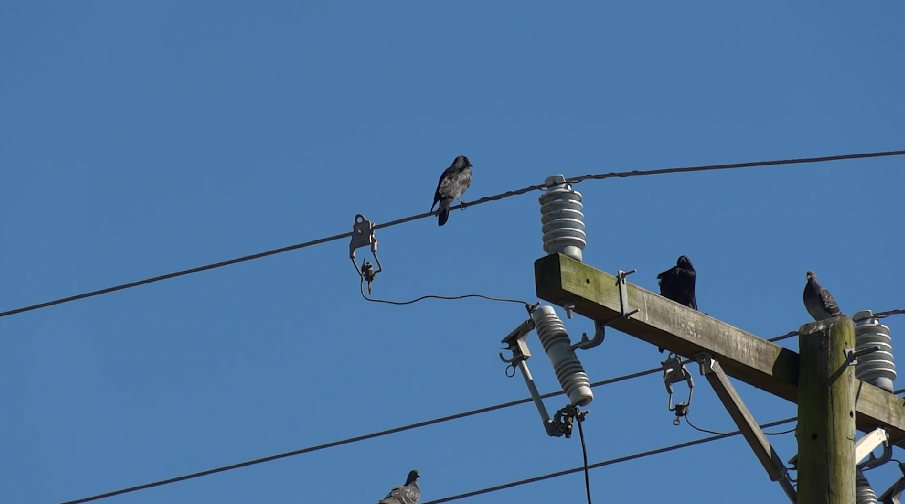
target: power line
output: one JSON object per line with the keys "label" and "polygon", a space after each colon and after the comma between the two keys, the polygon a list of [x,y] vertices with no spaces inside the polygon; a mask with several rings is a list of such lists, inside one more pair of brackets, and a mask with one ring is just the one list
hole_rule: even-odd
{"label": "power line", "polygon": [[[0,313],[0,317],[8,316],[105,294],[240,263],[329,242],[351,237],[353,232],[348,232],[249,255],[140,280],[106,288],[70,296],[46,302],[30,305]],[[719,164],[669,168],[641,171],[614,172],[576,177],[567,179],[571,184],[589,180],[600,180],[610,178],[619,178],[732,169],[827,162],[844,160],[874,158],[905,155],[905,150],[889,151],[764,161],[729,164]],[[540,184],[481,198],[465,205],[469,207],[531,192],[546,187]],[[427,212],[375,225],[376,230],[432,216],[433,212]],[[450,207],[452,209],[462,208],[461,204]]]}
{"label": "power line", "polygon": [[896,315],[905,314],[905,309],[897,309],[884,312],[880,312],[872,315],[870,318],[884,318],[892,315]]}
{"label": "power line", "polygon": [[[272,461],[343,445],[350,444],[375,438],[490,412],[533,402],[531,397],[468,411],[359,436],[322,444],[233,464],[126,488],[74,500],[66,501],[59,504],[80,504],[147,489],[166,485]],[[661,372],[662,368],[658,367],[591,383],[589,387],[594,388],[637,378]],[[480,493],[450,497],[445,500],[430,501],[422,504],[433,504],[470,496]],[[540,395],[541,400],[565,394],[561,390]],[[547,475],[538,479],[523,480],[512,487],[556,476]],[[609,461],[592,465],[588,468],[600,467],[616,462]],[[584,467],[564,472],[561,476],[582,470]],[[765,424],[761,427],[768,427],[788,422],[782,421],[778,423]],[[739,432],[720,434],[718,437],[728,437]],[[784,335],[768,340],[772,341],[789,336]],[[901,389],[892,393],[899,394],[905,391]],[[678,448],[668,447],[665,451]],[[494,489],[509,488],[505,486]],[[685,364],[693,361],[687,360]],[[784,432],[770,434],[783,434]]]}
{"label": "power line", "polygon": [[[583,466],[544,475],[528,478],[496,486],[424,502],[421,504],[438,504],[485,494],[549,479],[556,478],[580,472],[584,470]],[[741,431],[735,431],[730,433],[720,434],[687,442],[677,444],[661,448],[599,462],[587,467],[591,469],[613,465],[689,447],[719,440],[738,435]],[[797,416],[764,424],[760,427],[765,428],[785,424],[797,420]]]}
{"label": "power line", "polygon": [[[533,402],[531,397],[508,402],[402,426],[373,433],[331,442],[224,466],[135,486],[74,500],[66,501],[60,504],[80,504],[147,489],[157,487],[255,465],[334,447],[358,442],[427,426],[437,424]],[[657,372],[660,368],[648,370],[599,381],[589,384],[593,388],[629,380]],[[563,391],[555,391],[539,396],[543,399],[564,395]]]}

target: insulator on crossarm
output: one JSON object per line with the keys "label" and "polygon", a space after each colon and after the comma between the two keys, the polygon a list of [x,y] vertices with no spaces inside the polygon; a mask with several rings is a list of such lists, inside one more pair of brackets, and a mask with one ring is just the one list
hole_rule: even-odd
{"label": "insulator on crossarm", "polygon": [[872,311],[864,310],[856,313],[853,317],[855,323],[856,341],[855,351],[878,347],[879,350],[858,357],[855,372],[857,378],[890,392],[894,390],[893,381],[896,375],[888,326],[880,324],[878,319],[873,317]]}
{"label": "insulator on crossarm", "polygon": [[548,254],[561,253],[582,262],[582,251],[586,246],[586,236],[582,210],[581,194],[573,190],[562,175],[549,176],[545,181],[546,191],[539,199],[541,206],[544,249]]}
{"label": "insulator on crossarm", "polygon": [[553,307],[544,305],[537,308],[532,315],[535,325],[536,332],[553,366],[554,370],[563,390],[567,395],[572,405],[585,406],[593,400],[593,395],[588,377],[571,346],[569,338],[564,326]]}

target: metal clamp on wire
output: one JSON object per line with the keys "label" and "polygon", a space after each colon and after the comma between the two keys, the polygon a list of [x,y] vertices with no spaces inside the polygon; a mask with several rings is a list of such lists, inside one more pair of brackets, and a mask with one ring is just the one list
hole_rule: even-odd
{"label": "metal clamp on wire", "polygon": [[[368,293],[372,294],[372,284],[377,274],[383,270],[377,255],[377,251],[378,243],[376,239],[374,224],[366,219],[361,214],[357,214],[354,219],[353,232],[350,244],[350,257],[357,272],[363,281],[367,282],[368,289]],[[355,260],[356,258],[356,249],[360,248],[369,245],[377,265],[376,271],[370,262],[364,259],[360,269]]]}
{"label": "metal clamp on wire", "polygon": [[[693,395],[694,383],[692,375],[687,369],[680,358],[673,353],[666,360],[661,362],[664,372],[663,378],[666,389],[669,395],[668,404],[668,410],[675,413],[676,417],[673,421],[673,425],[679,425],[681,421],[680,418],[687,415]],[[673,396],[674,390],[671,384],[686,381],[689,390],[688,401],[676,403],[673,407]]]}

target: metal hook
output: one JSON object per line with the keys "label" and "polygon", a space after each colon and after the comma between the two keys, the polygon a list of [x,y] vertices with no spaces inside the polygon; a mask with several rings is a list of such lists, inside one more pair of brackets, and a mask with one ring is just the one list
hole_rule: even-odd
{"label": "metal hook", "polygon": [[571,346],[572,350],[579,349],[585,350],[593,348],[602,344],[605,338],[605,328],[607,323],[595,321],[595,332],[593,338],[589,339],[586,333],[582,333],[581,341]]}

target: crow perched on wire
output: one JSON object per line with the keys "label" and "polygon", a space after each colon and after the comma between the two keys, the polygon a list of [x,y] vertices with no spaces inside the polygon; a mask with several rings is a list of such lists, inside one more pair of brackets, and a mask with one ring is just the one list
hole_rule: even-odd
{"label": "crow perched on wire", "polygon": [[[675,266],[659,274],[657,277],[660,288],[660,294],[668,299],[697,310],[696,296],[695,294],[696,272],[690,260],[687,256],[683,255],[679,257]],[[660,352],[663,353],[663,348],[659,348]]]}
{"label": "crow perched on wire", "polygon": [[395,486],[391,492],[383,499],[377,502],[379,504],[418,504],[421,494],[419,485],[417,481],[421,474],[416,470],[411,470],[408,475],[406,482],[404,486]]}
{"label": "crow perched on wire", "polygon": [[472,178],[472,165],[466,156],[461,155],[456,157],[451,166],[444,171],[441,175],[431,208],[431,212],[439,201],[438,225],[442,226],[446,223],[449,217],[449,206],[457,198],[465,209],[465,204],[460,198],[471,184]]}
{"label": "crow perched on wire", "polygon": [[802,296],[805,307],[809,314],[817,321],[833,317],[842,314],[832,295],[824,288],[819,283],[816,274],[809,270],[806,274],[807,281]]}

